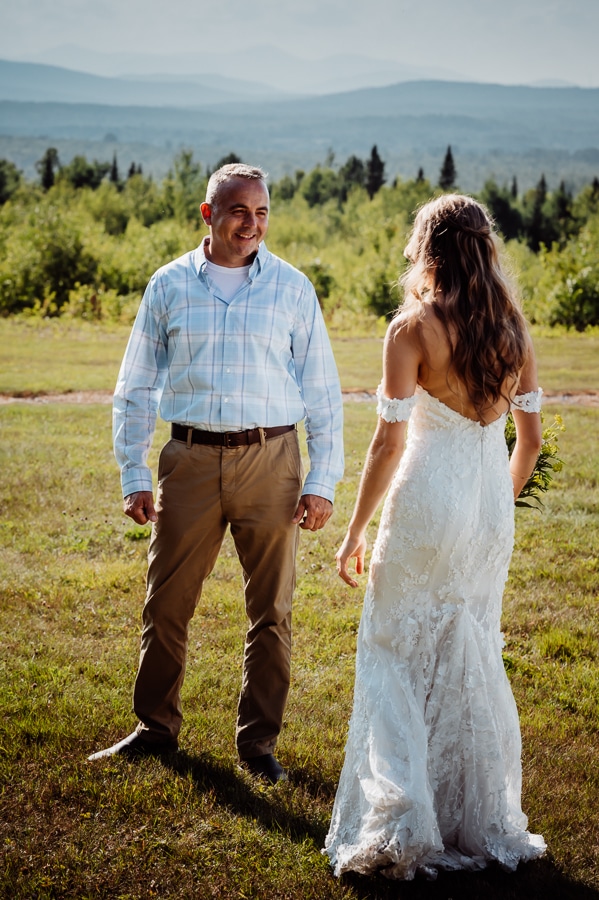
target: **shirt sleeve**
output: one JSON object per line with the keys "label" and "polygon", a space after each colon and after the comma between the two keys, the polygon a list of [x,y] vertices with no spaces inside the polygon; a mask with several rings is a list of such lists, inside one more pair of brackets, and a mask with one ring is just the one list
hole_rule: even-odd
{"label": "shirt sleeve", "polygon": [[113,432],[115,457],[120,468],[123,497],[138,491],[152,491],[152,476],[147,460],[155,429],[158,409],[167,374],[167,347],[166,334],[162,326],[159,307],[160,291],[156,277],[153,276],[144,294],[121,365],[113,400]]}
{"label": "shirt sleeve", "polygon": [[312,494],[320,496],[333,502],[336,483],[342,478],[344,466],[343,447],[343,406],[338,372],[324,321],[313,286],[307,279],[300,299],[298,317],[292,338],[292,346],[296,377],[305,407],[305,423],[310,469],[304,483],[302,494]]}

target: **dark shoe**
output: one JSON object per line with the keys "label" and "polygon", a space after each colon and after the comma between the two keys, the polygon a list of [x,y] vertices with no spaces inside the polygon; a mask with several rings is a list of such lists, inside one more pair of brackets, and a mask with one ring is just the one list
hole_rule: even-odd
{"label": "dark shoe", "polygon": [[276,759],[272,753],[259,756],[240,760],[240,768],[245,771],[249,772],[254,777],[267,781],[272,784],[282,781],[288,781],[288,774]]}
{"label": "dark shoe", "polygon": [[176,752],[178,748],[178,743],[176,739],[160,742],[151,742],[146,740],[138,732],[134,732],[118,743],[106,749],[96,752],[88,757],[88,761],[93,761],[118,755],[127,757],[144,756],[159,756],[170,753]]}

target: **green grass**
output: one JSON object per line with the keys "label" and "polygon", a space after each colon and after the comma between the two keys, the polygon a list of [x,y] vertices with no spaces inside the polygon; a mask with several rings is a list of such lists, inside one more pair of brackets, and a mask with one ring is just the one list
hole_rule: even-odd
{"label": "green grass", "polygon": [[588,333],[569,332],[561,329],[533,328],[532,333],[539,366],[539,379],[545,390],[574,392],[588,390],[599,390],[599,330],[595,329]]}
{"label": "green grass", "polygon": [[23,396],[55,392],[113,390],[130,330],[124,326],[99,326],[75,320],[27,318],[0,319],[0,393]]}
{"label": "green grass", "polygon": [[[565,465],[546,498],[544,511],[517,510],[517,542],[504,606],[505,659],[522,718],[525,806],[532,830],[545,834],[550,855],[510,876],[494,869],[478,874],[441,875],[436,883],[390,884],[381,878],[333,877],[320,851],[328,825],[351,706],[354,651],[362,597],[337,579],[333,557],[344,531],[374,420],[373,404],[346,404],[347,475],[338,492],[335,515],[325,530],[315,535],[302,534],[294,615],[294,678],[278,753],[291,772],[291,782],[273,789],[257,787],[236,769],[234,727],[245,622],[239,568],[229,539],[206,586],[192,624],[188,672],[184,688],[183,753],[167,761],[87,763],[87,754],[125,735],[132,728],[131,693],[137,658],[148,533],[121,515],[118,476],[112,455],[109,407],[97,405],[15,403],[0,407],[0,639],[3,651],[0,657],[0,896],[11,898],[259,898],[263,900],[386,900],[390,898],[582,898],[599,897],[599,841],[595,822],[599,805],[599,562],[599,410],[556,406],[567,426],[559,445]],[[57,331],[47,353],[48,390],[65,354],[63,336]],[[109,336],[89,332],[90,345],[106,348],[106,370],[118,356]],[[568,348],[554,358],[561,366]]]}
{"label": "green grass", "polygon": [[[99,326],[79,321],[13,318],[0,320],[0,393],[22,396],[42,393],[113,389],[130,330],[127,325]],[[559,391],[599,390],[599,330],[581,334],[563,330],[534,328],[533,333],[539,364],[540,381],[546,390]],[[367,336],[361,323],[358,336],[349,336],[346,328],[343,333],[333,332],[332,341],[344,389],[374,390],[380,381],[384,328],[380,323]]]}

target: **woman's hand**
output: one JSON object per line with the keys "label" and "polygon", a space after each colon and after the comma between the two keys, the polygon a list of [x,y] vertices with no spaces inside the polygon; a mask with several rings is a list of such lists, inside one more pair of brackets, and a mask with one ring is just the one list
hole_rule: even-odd
{"label": "woman's hand", "polygon": [[364,533],[360,533],[354,536],[349,530],[336,556],[337,570],[340,577],[349,585],[354,588],[358,586],[358,582],[351,576],[348,570],[348,563],[352,558],[356,558],[355,568],[356,574],[361,575],[364,570],[364,560],[367,543]]}

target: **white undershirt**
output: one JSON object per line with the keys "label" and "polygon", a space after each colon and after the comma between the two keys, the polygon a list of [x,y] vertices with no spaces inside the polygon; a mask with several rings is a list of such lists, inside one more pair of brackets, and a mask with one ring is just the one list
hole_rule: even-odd
{"label": "white undershirt", "polygon": [[206,264],[207,273],[218,289],[220,297],[227,302],[231,300],[241,285],[247,280],[251,265],[231,268],[217,265],[207,259]]}

